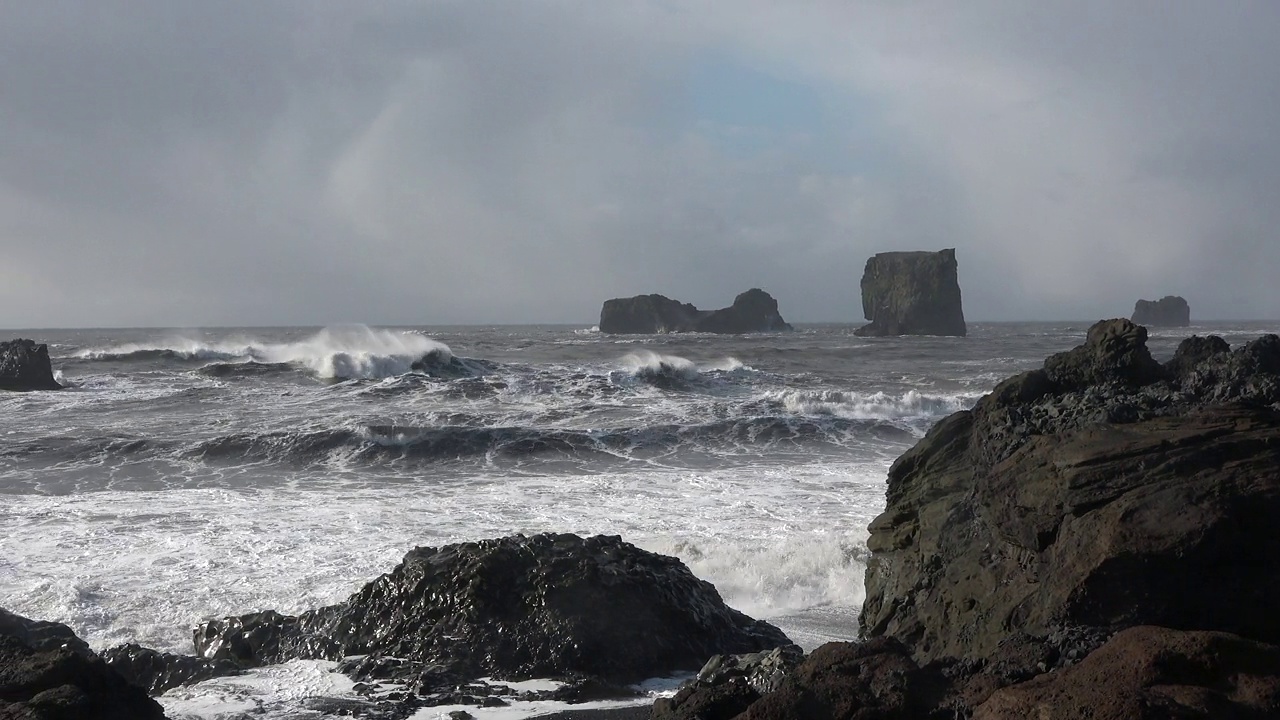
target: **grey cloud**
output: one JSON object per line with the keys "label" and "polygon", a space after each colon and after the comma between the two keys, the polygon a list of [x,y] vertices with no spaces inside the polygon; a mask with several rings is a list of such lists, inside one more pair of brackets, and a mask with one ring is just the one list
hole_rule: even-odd
{"label": "grey cloud", "polygon": [[[606,297],[656,290],[704,305],[722,305],[747,286],[763,286],[778,296],[788,319],[858,321],[858,277],[867,254],[888,249],[958,247],[968,315],[974,319],[1073,318],[1126,314],[1138,295],[1184,293],[1199,317],[1275,317],[1280,291],[1269,276],[1280,263],[1274,196],[1280,99],[1267,84],[1279,54],[1267,33],[1280,12],[1267,4],[958,3],[715,4],[222,2],[26,3],[6,10],[0,42],[0,326],[522,322],[590,322]],[[823,93],[848,117],[848,130],[795,136],[766,128],[760,153],[731,153],[716,142],[717,129],[688,116],[688,76],[705,52],[720,52]]]}

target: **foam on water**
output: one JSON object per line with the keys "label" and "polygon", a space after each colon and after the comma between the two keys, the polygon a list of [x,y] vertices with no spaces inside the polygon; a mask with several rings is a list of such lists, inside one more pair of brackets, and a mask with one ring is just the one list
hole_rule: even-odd
{"label": "foam on water", "polygon": [[768,397],[778,400],[788,411],[803,415],[829,415],[851,419],[911,420],[934,420],[954,412],[971,408],[981,395],[973,393],[962,393],[939,395],[910,390],[899,395],[878,391],[869,393],[826,389],[820,390],[787,390],[768,393]]}
{"label": "foam on water", "polygon": [[181,337],[174,337],[148,344],[133,343],[103,348],[89,348],[77,352],[74,357],[87,360],[129,360],[172,359],[188,361],[253,361],[272,364],[289,363],[308,368],[319,377],[331,379],[368,379],[392,377],[410,372],[414,363],[431,354],[447,361],[453,354],[448,346],[418,333],[375,329],[362,325],[326,327],[309,338],[288,343],[264,343],[254,340],[227,340],[208,342]]}

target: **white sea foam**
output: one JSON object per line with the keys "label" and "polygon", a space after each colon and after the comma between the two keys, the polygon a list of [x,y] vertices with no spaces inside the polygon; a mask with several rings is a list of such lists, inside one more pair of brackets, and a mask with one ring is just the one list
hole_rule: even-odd
{"label": "white sea foam", "polygon": [[633,377],[648,377],[661,375],[673,378],[692,380],[704,373],[715,372],[730,372],[753,369],[735,358],[729,357],[717,361],[698,363],[680,356],[659,354],[651,351],[632,352],[621,359],[622,370]]}
{"label": "white sea foam", "polygon": [[954,412],[971,408],[982,395],[971,393],[933,395],[913,390],[897,395],[880,391],[869,393],[840,390],[785,390],[769,392],[768,397],[780,402],[790,412],[803,415],[827,415],[850,419],[893,420],[936,419]]}
{"label": "white sea foam", "polygon": [[268,363],[290,363],[308,368],[320,377],[332,379],[363,379],[391,377],[409,372],[414,363],[431,354],[447,362],[453,355],[448,346],[418,333],[376,329],[361,325],[327,327],[304,340],[281,343],[265,343],[250,339],[207,342],[176,336],[155,343],[122,345],[81,350],[75,357],[90,360],[124,359],[139,356],[172,357],[183,360],[216,361],[254,361]]}

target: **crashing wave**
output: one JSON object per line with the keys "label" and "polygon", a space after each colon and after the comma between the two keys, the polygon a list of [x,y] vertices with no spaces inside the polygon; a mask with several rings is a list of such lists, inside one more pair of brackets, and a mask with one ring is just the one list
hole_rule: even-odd
{"label": "crashing wave", "polygon": [[982,395],[966,393],[948,395],[933,395],[911,390],[899,395],[882,392],[866,393],[837,390],[786,390],[769,393],[767,398],[789,412],[804,416],[830,416],[851,419],[878,420],[928,420],[940,418],[955,412],[971,408]]}
{"label": "crashing wave", "polygon": [[615,382],[631,380],[643,382],[664,389],[683,389],[704,379],[704,376],[715,373],[726,373],[753,370],[734,358],[726,358],[718,362],[699,364],[680,356],[659,354],[649,351],[630,353],[621,360],[623,368],[610,373],[610,379]]}
{"label": "crashing wave", "polygon": [[[197,361],[221,363],[254,363],[267,366],[291,365],[308,369],[320,378],[338,380],[387,378],[415,371],[460,376],[475,369],[456,362],[450,347],[417,333],[375,329],[360,325],[325,328],[309,338],[293,342],[267,343],[253,340],[205,342],[179,337],[153,345],[127,344],[104,349],[85,349],[75,355],[81,359],[99,361]],[[205,374],[236,374],[235,368],[218,367]],[[260,367],[242,367],[241,372],[256,373],[266,370]]]}

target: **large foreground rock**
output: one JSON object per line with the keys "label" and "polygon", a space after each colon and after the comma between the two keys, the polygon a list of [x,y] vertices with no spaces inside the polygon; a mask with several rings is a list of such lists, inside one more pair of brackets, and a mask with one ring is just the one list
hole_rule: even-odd
{"label": "large foreground rock", "polygon": [[1166,296],[1157,301],[1138,300],[1131,318],[1133,322],[1141,325],[1156,326],[1186,327],[1190,325],[1190,313],[1189,306],[1186,300],[1179,296]]}
{"label": "large foreground rock", "polygon": [[130,684],[95,655],[65,625],[35,621],[0,610],[0,720],[161,720],[164,716],[162,708],[141,689]]}
{"label": "large foreground rock", "polygon": [[1057,720],[1165,720],[1169,718],[1280,718],[1280,648],[1224,633],[1181,631],[1143,625],[1122,631],[1078,665],[997,691],[974,711],[974,720],[1023,720],[1027,718],[1053,718]]}
{"label": "large foreground rock", "polygon": [[1049,358],[1043,368],[1003,382],[973,408],[942,421],[890,468],[886,511],[870,525],[867,597],[861,620],[866,635],[895,637],[912,648],[917,659],[982,659],[1015,630],[1043,636],[1064,625],[1120,628],[1144,623],[1188,630],[1223,631],[1266,642],[1280,642],[1280,533],[1275,532],[1275,518],[1280,517],[1280,382],[1280,338],[1266,336],[1230,353],[1220,341],[1187,340],[1170,363],[1161,367],[1145,349],[1146,331],[1124,319],[1095,324],[1082,347]]}
{"label": "large foreground rock", "polygon": [[695,306],[655,294],[607,300],[603,305],[599,326],[601,332],[615,334],[645,334],[687,332],[703,332],[729,334],[788,331],[793,328],[781,318],[776,299],[763,290],[751,289],[737,296],[730,307],[711,311],[698,310]]}
{"label": "large foreground rock", "polygon": [[17,339],[0,343],[0,390],[54,390],[62,387],[54,378],[47,346],[28,339]]}
{"label": "large foreground rock", "polygon": [[337,659],[349,655],[376,654],[429,664],[440,672],[467,678],[490,676],[508,680],[588,675],[622,683],[699,667],[714,654],[764,651],[790,642],[780,630],[727,607],[712,585],[696,578],[679,560],[643,551],[615,537],[544,534],[412,550],[394,570],[369,584],[342,604],[288,617],[270,611],[204,623],[195,632],[196,652],[207,659],[228,659],[248,667],[299,658]]}
{"label": "large foreground rock", "polygon": [[855,332],[861,336],[932,335],[965,336],[967,331],[963,314],[954,248],[935,252],[893,252],[879,253],[868,259],[861,282],[862,304],[865,318],[871,322]]}

